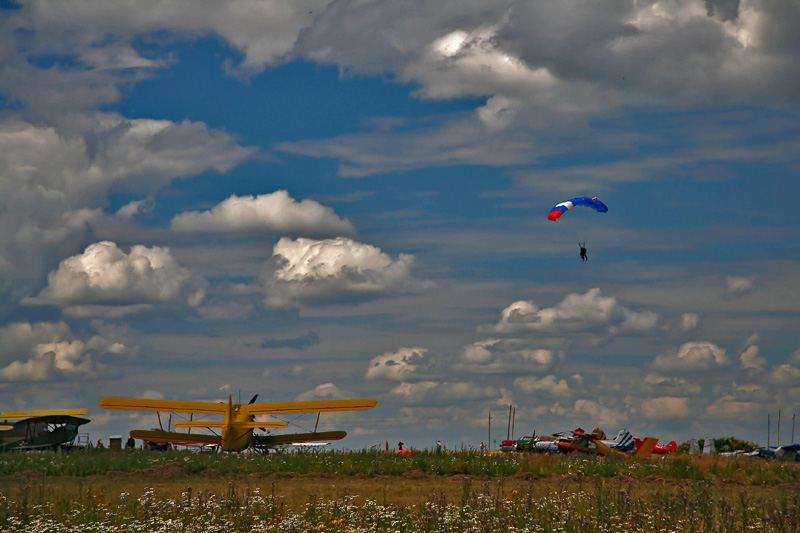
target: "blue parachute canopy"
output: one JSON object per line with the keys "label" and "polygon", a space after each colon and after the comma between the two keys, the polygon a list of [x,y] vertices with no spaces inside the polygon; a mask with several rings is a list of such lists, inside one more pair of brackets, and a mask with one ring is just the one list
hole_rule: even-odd
{"label": "blue parachute canopy", "polygon": [[555,221],[560,217],[568,210],[575,206],[579,205],[588,207],[593,209],[600,213],[604,213],[608,211],[608,207],[596,197],[592,198],[586,197],[578,197],[558,204],[552,208],[548,215],[548,219]]}

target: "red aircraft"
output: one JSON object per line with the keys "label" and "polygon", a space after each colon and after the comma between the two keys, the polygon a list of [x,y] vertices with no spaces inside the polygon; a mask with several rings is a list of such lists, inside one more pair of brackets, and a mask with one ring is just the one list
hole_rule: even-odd
{"label": "red aircraft", "polygon": [[[654,454],[665,455],[677,449],[677,444],[675,441],[671,441],[665,445],[660,445],[656,444],[653,449],[652,453]],[[639,449],[644,441],[644,439],[640,437],[634,437],[634,442],[636,450],[640,450]]]}

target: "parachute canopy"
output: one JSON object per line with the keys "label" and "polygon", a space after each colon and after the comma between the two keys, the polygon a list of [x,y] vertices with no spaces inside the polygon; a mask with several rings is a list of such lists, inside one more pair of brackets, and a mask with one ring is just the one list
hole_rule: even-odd
{"label": "parachute canopy", "polygon": [[548,215],[548,219],[555,221],[560,217],[568,210],[575,206],[581,205],[591,208],[601,213],[608,212],[608,207],[603,202],[598,200],[597,197],[592,198],[584,197],[578,197],[558,204],[552,208]]}

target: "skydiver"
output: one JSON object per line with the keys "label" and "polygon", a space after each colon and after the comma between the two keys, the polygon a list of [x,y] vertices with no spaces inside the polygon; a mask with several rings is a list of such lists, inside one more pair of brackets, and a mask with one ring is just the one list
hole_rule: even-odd
{"label": "skydiver", "polygon": [[585,247],[585,242],[579,242],[580,252],[580,256],[583,262],[584,261],[588,261],[587,252],[587,251]]}

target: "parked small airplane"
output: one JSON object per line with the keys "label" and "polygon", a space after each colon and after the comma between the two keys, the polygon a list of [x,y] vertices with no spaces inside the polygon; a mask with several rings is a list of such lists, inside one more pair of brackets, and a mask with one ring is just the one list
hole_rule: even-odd
{"label": "parked small airplane", "polygon": [[[582,434],[586,432],[582,429],[578,428],[574,430],[547,435],[536,436],[536,435],[522,437],[517,441],[516,446],[517,451],[532,451],[544,453],[559,453],[558,443],[564,441],[572,441],[574,434]],[[605,439],[606,435],[601,429],[595,428],[591,434],[601,439]]]}
{"label": "parked small airplane", "polygon": [[269,435],[254,435],[254,429],[278,428],[287,426],[287,422],[257,421],[254,416],[269,414],[274,415],[300,413],[349,411],[372,409],[378,403],[373,399],[330,400],[266,403],[255,403],[256,395],[246,404],[234,404],[231,398],[225,403],[106,397],[100,399],[99,406],[108,409],[141,410],[147,411],[191,413],[209,415],[222,415],[224,420],[180,421],[175,423],[175,427],[190,428],[206,428],[212,431],[219,428],[220,434],[199,434],[157,430],[136,430],[129,432],[132,438],[157,443],[215,445],[224,451],[242,451],[248,448],[263,450],[276,447],[308,442],[339,440],[346,436],[346,432],[338,431]]}
{"label": "parked small airplane", "polygon": [[[665,445],[661,445],[655,444],[652,454],[664,455],[668,454],[676,450],[678,446],[675,441],[671,441]],[[633,437],[637,451],[641,446],[644,441],[644,439],[640,437]]]}
{"label": "parked small airplane", "polygon": [[558,443],[565,441],[569,441],[573,438],[565,433],[561,433],[550,436],[543,436],[536,439],[532,446],[533,451],[544,453],[559,453]]}
{"label": "parked small airplane", "polygon": [[71,445],[78,434],[78,427],[91,421],[84,417],[89,413],[88,409],[55,409],[52,410],[11,411],[0,412],[0,432],[0,451],[19,450],[52,449]]}
{"label": "parked small airplane", "polygon": [[[647,457],[651,455],[658,439],[649,437],[644,440],[640,448],[634,451],[628,449],[622,444],[628,441],[629,433],[624,429],[613,441],[604,441],[596,435],[576,432],[573,433],[573,437],[570,441],[563,440],[558,443],[558,448],[561,453],[569,453],[576,452],[589,453],[599,455],[609,455],[628,456]],[[607,445],[618,440],[620,438],[620,445]]]}
{"label": "parked small airplane", "polygon": [[774,447],[762,448],[755,450],[759,456],[786,461],[800,461],[800,443],[794,443],[789,445],[783,445]]}

